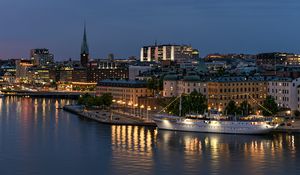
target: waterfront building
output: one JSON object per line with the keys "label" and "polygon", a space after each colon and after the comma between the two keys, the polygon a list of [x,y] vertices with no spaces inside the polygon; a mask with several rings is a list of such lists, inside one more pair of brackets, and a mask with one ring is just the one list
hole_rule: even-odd
{"label": "waterfront building", "polygon": [[54,63],[54,55],[50,53],[49,54],[49,50],[45,48],[41,48],[43,49],[32,49],[30,52],[30,57],[33,61],[33,65],[36,66],[46,66]]}
{"label": "waterfront building", "polygon": [[6,72],[3,76],[2,79],[3,77],[3,81],[9,83],[7,84],[11,84],[15,83],[16,79],[15,75],[10,72]]}
{"label": "waterfront building", "polygon": [[169,74],[164,77],[163,86],[163,96],[166,97],[175,97],[179,96],[183,94],[189,94],[194,91],[200,92],[203,95],[207,97],[208,92],[207,81],[206,79],[200,78],[200,76],[196,75],[187,75],[182,78],[178,75],[174,74]]}
{"label": "waterfront building", "polygon": [[126,62],[113,61],[103,60],[96,60],[88,63],[87,72],[87,81],[90,82],[98,82],[105,79],[127,79],[129,78],[129,74],[128,65]]}
{"label": "waterfront building", "polygon": [[32,67],[28,69],[28,81],[29,83],[40,84],[45,85],[51,83],[55,81],[55,76],[51,76],[51,70],[48,68],[36,67]]}
{"label": "waterfront building", "polygon": [[197,59],[199,56],[199,52],[197,49],[193,49],[191,46],[185,45],[176,45],[168,44],[166,45],[159,45],[145,46],[141,48],[140,57],[140,61],[143,62],[152,62],[171,61],[183,61],[187,59]]}
{"label": "waterfront building", "polygon": [[81,64],[84,68],[85,67],[88,65],[89,59],[89,49],[87,41],[86,26],[84,26],[84,30],[83,39],[81,46],[81,50],[80,57]]}
{"label": "waterfront building", "polygon": [[278,105],[278,107],[293,110],[291,111],[299,109],[298,108],[298,101],[297,88],[300,84],[300,78],[292,79],[293,78],[279,77],[276,77],[272,78],[268,83],[268,95],[270,95],[274,97],[276,102]]}
{"label": "waterfront building", "polygon": [[20,60],[16,60],[16,81],[19,82],[26,82],[28,81],[29,73],[29,68],[33,67],[33,62],[32,60],[18,59]]}
{"label": "waterfront building", "polygon": [[240,76],[236,76],[234,77],[220,77],[212,79],[208,84],[208,103],[209,109],[215,109],[220,111],[224,111],[224,110],[230,101],[235,101],[238,107],[243,101],[246,101],[254,108],[258,109],[258,104],[263,104],[263,102],[267,96],[267,82],[265,77],[257,76],[250,77]]}
{"label": "waterfront building", "polygon": [[72,82],[87,82],[87,69],[82,67],[75,67],[74,69],[73,67],[72,74]]}
{"label": "waterfront building", "polygon": [[65,83],[61,82],[57,84],[57,89],[61,91],[77,91],[86,92],[95,91],[97,83],[80,82],[69,82]]}
{"label": "waterfront building", "polygon": [[58,72],[58,78],[57,78],[59,82],[67,83],[68,82],[72,82],[73,80],[73,68],[71,67],[63,67],[59,69]]}
{"label": "waterfront building", "polygon": [[113,96],[114,101],[121,103],[126,106],[126,105],[130,105],[130,106],[138,104],[138,98],[141,97],[149,97],[153,95],[153,93],[147,88],[147,84],[145,81],[127,80],[103,80],[98,82],[96,90],[96,94],[97,96],[101,96],[102,94],[109,93]]}

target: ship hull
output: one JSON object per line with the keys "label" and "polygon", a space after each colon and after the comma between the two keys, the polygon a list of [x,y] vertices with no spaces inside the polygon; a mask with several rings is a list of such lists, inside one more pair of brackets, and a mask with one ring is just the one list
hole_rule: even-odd
{"label": "ship hull", "polygon": [[236,134],[266,134],[270,132],[274,129],[274,127],[269,125],[264,122],[257,123],[255,122],[248,122],[226,121],[215,121],[205,120],[195,121],[177,120],[155,119],[154,120],[157,125],[158,129],[167,130],[177,131],[196,132],[215,133]]}

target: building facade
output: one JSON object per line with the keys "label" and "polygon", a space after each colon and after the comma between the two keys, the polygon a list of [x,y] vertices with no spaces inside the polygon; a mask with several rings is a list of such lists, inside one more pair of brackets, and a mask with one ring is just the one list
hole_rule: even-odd
{"label": "building facade", "polygon": [[196,91],[207,97],[208,93],[207,81],[203,80],[201,80],[199,76],[195,75],[191,75],[183,77],[182,79],[180,78],[176,75],[168,75],[164,78],[163,87],[163,96],[166,97],[177,97],[183,94],[189,94],[194,91]]}
{"label": "building facade", "polygon": [[21,60],[16,60],[16,81],[19,82],[27,82],[28,80],[29,74],[29,70],[32,66],[33,68],[33,64],[32,60],[27,60],[19,59]]}
{"label": "building facade", "polygon": [[183,45],[154,45],[152,46],[145,46],[141,48],[140,57],[140,61],[143,62],[148,62],[173,61],[183,61],[187,59],[197,59],[199,56],[199,51],[195,49],[194,50],[191,46]]}
{"label": "building facade", "polygon": [[96,91],[96,95],[99,96],[106,93],[110,93],[113,97],[114,101],[118,101],[123,103],[127,105],[128,104],[138,104],[138,98],[141,97],[148,97],[152,96],[152,92],[147,87],[147,86],[146,82],[142,81],[138,81],[114,80],[101,80],[97,85]]}
{"label": "building facade", "polygon": [[33,61],[34,66],[45,66],[50,65],[54,63],[54,55],[50,53],[49,54],[49,50],[45,48],[41,48],[43,49],[32,49],[30,52],[30,57]]}
{"label": "building facade", "polygon": [[125,63],[119,62],[115,62],[117,61],[112,62],[105,60],[96,60],[98,61],[89,62],[87,69],[87,81],[90,82],[98,82],[102,80],[109,79],[127,79],[129,78],[129,74],[128,65]]}
{"label": "building facade", "polygon": [[300,84],[300,78],[293,79],[289,78],[280,77],[276,77],[274,78],[268,82],[268,95],[270,95],[274,97],[276,102],[280,108],[284,108],[292,110],[297,110],[298,108],[298,97],[297,88]]}
{"label": "building facade", "polygon": [[257,76],[249,77],[240,77],[222,77],[216,78],[212,80],[208,83],[208,105],[209,109],[215,109],[219,111],[225,112],[224,110],[230,101],[235,101],[238,107],[243,101],[247,101],[253,108],[258,109],[260,104],[264,104],[263,103],[267,96],[267,82],[264,77]]}

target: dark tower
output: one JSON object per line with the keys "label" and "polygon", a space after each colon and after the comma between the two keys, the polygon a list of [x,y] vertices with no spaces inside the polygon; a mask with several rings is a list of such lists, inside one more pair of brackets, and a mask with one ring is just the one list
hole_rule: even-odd
{"label": "dark tower", "polygon": [[81,47],[81,64],[83,67],[87,67],[88,61],[89,63],[89,50],[87,42],[86,29],[86,25],[84,25],[84,32],[83,39]]}

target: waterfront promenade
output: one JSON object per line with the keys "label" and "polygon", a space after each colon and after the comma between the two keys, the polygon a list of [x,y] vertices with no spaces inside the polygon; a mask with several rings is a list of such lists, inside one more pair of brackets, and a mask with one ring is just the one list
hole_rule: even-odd
{"label": "waterfront promenade", "polygon": [[33,97],[50,98],[70,98],[77,99],[79,96],[87,93],[91,95],[95,95],[95,92],[91,91],[92,92],[87,92],[69,91],[37,91],[19,90],[1,90],[2,94],[3,94],[6,96],[11,96],[28,97]]}
{"label": "waterfront promenade", "polygon": [[83,109],[85,108],[80,105],[67,105],[63,107],[64,110],[75,114],[81,117],[99,122],[101,123],[115,125],[126,125],[145,126],[156,126],[154,122],[150,120],[148,120],[133,116],[132,115],[115,110],[89,110]]}

